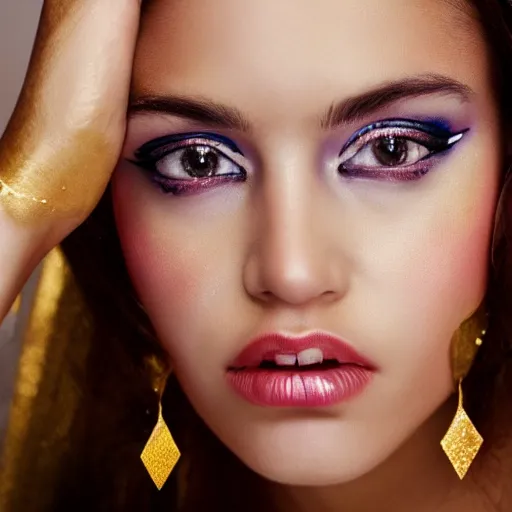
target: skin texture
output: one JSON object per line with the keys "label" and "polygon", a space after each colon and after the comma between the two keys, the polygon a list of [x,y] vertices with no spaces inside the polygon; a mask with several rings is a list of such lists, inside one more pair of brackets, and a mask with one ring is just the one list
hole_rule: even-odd
{"label": "skin texture", "polygon": [[44,5],[31,63],[20,99],[0,144],[0,304],[0,319],[5,314],[28,275],[44,254],[87,217],[101,196],[110,178],[121,149],[126,127],[126,111],[133,57],[140,12],[140,2],[136,0],[93,1],[84,3],[78,0],[46,0]]}
{"label": "skin texture", "polygon": [[[158,113],[138,113],[130,118],[123,156],[112,184],[120,237],[133,281],[162,343],[170,353],[178,379],[198,413],[221,440],[248,466],[279,485],[277,493],[284,510],[338,510],[341,502],[351,511],[374,510],[375,503],[387,504],[381,510],[431,510],[459,510],[458,506],[484,507],[468,481],[460,484],[438,446],[455,409],[449,399],[453,392],[449,356],[451,336],[481,302],[486,286],[489,248],[500,172],[499,127],[489,77],[489,63],[482,35],[469,15],[445,2],[412,0],[280,1],[239,2],[235,0],[172,2],[155,0],[144,17],[134,66],[133,98],[173,95],[212,100],[241,110],[250,125],[246,131],[214,128],[186,118]],[[315,330],[328,331],[342,338],[377,365],[374,379],[361,395],[346,403],[322,409],[285,409],[258,407],[241,400],[226,383],[226,366],[252,338],[266,332],[303,334]],[[470,129],[461,142],[422,179],[414,182],[340,178],[328,161],[334,147],[337,152],[354,132],[374,121],[393,117],[440,117],[448,118],[455,130]],[[244,149],[249,177],[244,183],[226,183],[188,197],[165,194],[131,162],[139,146],[162,135],[208,130],[228,136]],[[401,100],[330,131],[319,127],[318,119],[332,103],[367,92],[387,82],[435,73],[458,81],[473,90],[465,100],[454,94],[428,94]]]}

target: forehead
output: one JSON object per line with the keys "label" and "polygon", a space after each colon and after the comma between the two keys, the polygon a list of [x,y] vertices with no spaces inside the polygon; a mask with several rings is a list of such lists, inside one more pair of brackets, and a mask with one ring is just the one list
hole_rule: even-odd
{"label": "forehead", "polygon": [[480,28],[465,3],[442,0],[242,0],[151,0],[143,18],[134,71],[134,94],[153,94],[173,93],[206,96],[229,103],[251,103],[256,109],[272,106],[283,108],[293,100],[309,102],[313,96],[317,98],[357,94],[380,83],[418,74],[435,73],[449,76],[469,85],[477,92],[489,87],[486,47]]}

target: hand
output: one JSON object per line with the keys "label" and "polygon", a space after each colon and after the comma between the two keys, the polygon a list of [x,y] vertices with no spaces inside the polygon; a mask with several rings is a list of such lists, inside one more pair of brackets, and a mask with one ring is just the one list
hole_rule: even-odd
{"label": "hand", "polygon": [[45,0],[29,70],[19,101],[0,144],[0,322],[4,317],[27,278],[42,258],[89,215],[103,193],[115,166],[123,144],[132,64],[140,13],[140,0]]}

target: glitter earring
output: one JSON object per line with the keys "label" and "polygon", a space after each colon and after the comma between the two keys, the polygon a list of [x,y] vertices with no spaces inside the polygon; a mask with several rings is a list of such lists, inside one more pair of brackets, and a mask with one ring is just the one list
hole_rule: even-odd
{"label": "glitter earring", "polygon": [[161,490],[178,461],[181,455],[179,450],[165,421],[162,414],[162,404],[161,400],[167,379],[167,376],[159,381],[153,390],[159,395],[158,410],[158,417],[157,422],[141,454],[141,459],[156,487]]}
{"label": "glitter earring", "polygon": [[463,479],[476,456],[483,442],[483,438],[471,421],[463,407],[463,398],[462,381],[468,372],[479,348],[482,344],[482,339],[486,332],[482,325],[486,325],[486,311],[481,307],[476,313],[463,323],[453,338],[451,350],[453,378],[458,388],[458,405],[456,413],[445,435],[441,441],[441,447],[447,456],[460,479]]}

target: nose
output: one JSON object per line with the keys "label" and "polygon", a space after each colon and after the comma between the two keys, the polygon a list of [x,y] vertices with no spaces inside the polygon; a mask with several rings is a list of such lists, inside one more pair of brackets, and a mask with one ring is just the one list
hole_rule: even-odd
{"label": "nose", "polygon": [[339,300],[347,291],[349,280],[349,264],[343,250],[342,231],[336,232],[335,226],[336,220],[329,217],[333,210],[322,198],[317,186],[305,179],[300,179],[296,172],[295,176],[283,176],[264,186],[254,210],[255,230],[251,247],[244,270],[244,284],[247,292],[256,299],[267,302],[284,304],[295,307],[308,305],[314,302],[327,302]]}

